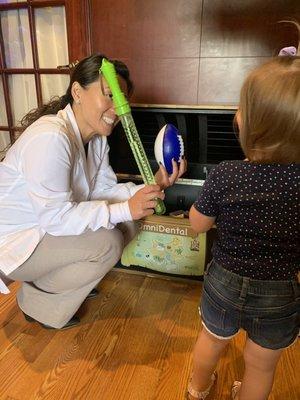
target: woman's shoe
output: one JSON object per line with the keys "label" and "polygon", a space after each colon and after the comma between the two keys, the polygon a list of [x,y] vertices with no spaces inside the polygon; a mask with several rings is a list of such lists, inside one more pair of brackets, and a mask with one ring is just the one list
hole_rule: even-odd
{"label": "woman's shoe", "polygon": [[189,383],[187,393],[187,399],[189,399],[189,395],[198,400],[205,400],[206,398],[209,394],[211,389],[215,382],[217,378],[217,374],[218,373],[214,372],[211,377],[211,383],[208,388],[204,391],[200,392],[192,388],[191,383],[191,382]]}
{"label": "woman's shoe", "polygon": [[97,297],[99,294],[99,293],[98,289],[94,288],[95,289],[92,289],[90,293],[87,295],[86,299],[89,299]]}
{"label": "woman's shoe", "polygon": [[241,382],[239,381],[234,381],[233,385],[232,386],[231,392],[232,398],[233,400],[236,399],[236,398],[241,386]]}
{"label": "woman's shoe", "polygon": [[26,320],[27,321],[32,323],[33,322],[38,322],[42,327],[46,329],[63,330],[71,328],[79,324],[80,323],[80,319],[76,316],[74,316],[61,328],[55,328],[51,326],[44,324],[36,320],[23,312],[23,314]]}

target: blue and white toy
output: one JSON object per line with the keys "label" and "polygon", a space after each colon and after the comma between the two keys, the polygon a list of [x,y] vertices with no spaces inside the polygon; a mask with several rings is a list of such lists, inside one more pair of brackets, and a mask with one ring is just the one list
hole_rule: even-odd
{"label": "blue and white toy", "polygon": [[168,173],[168,174],[172,174],[173,170],[172,161],[173,158],[179,163],[181,159],[184,154],[184,145],[182,137],[178,130],[173,124],[167,124],[162,127],[157,136],[155,141],[154,148],[155,157],[158,163],[162,163],[165,167]]}

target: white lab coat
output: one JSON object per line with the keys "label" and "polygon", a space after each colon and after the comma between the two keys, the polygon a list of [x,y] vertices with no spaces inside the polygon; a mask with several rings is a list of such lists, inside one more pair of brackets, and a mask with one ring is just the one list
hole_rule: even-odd
{"label": "white lab coat", "polygon": [[94,231],[102,227],[112,229],[118,223],[132,220],[127,200],[143,186],[131,183],[117,184],[116,176],[109,164],[107,138],[102,136],[94,136],[89,143],[88,157],[86,157],[82,139],[71,106],[68,105],[56,115],[44,116],[29,126],[9,150],[4,160],[0,165],[0,271],[7,275],[27,260],[46,233],[56,236],[79,235],[89,229]]}

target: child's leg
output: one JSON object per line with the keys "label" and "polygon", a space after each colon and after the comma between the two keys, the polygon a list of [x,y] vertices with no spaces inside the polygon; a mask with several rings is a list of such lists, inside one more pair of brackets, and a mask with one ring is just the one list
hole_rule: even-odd
{"label": "child's leg", "polygon": [[211,376],[215,369],[221,355],[223,351],[231,339],[219,339],[210,334],[204,327],[199,334],[194,350],[193,355],[193,371],[192,375],[191,384],[192,388],[197,391],[203,391],[207,389],[211,382]]}
{"label": "child's leg", "polygon": [[244,351],[245,371],[242,382],[241,388],[236,399],[239,400],[266,400],[272,388],[275,370],[278,361],[283,350],[284,349],[274,350],[261,347],[249,339],[247,340]]}

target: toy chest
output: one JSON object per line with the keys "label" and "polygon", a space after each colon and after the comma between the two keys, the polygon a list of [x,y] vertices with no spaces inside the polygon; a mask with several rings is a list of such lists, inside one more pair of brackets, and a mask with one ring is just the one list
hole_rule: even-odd
{"label": "toy chest", "polygon": [[137,266],[146,268],[163,273],[180,275],[195,276],[202,276],[204,271],[206,256],[206,233],[198,234],[193,231],[191,227],[188,219],[154,215],[139,221],[140,229],[138,234],[125,248],[122,255],[121,262],[124,267]]}

